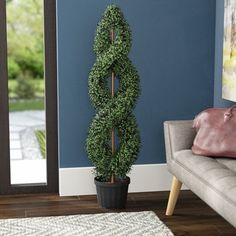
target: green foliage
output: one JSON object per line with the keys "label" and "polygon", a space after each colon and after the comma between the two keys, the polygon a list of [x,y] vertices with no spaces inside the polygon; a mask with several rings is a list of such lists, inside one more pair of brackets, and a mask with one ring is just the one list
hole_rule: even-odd
{"label": "green foliage", "polygon": [[18,98],[23,99],[31,99],[35,97],[35,87],[32,81],[27,74],[23,75],[19,75],[21,76],[17,78],[17,83],[15,88],[15,92]]}
{"label": "green foliage", "polygon": [[35,91],[36,98],[37,97],[45,97],[45,80],[43,79],[36,79],[38,80],[33,80],[33,81],[35,88],[36,93]]}
{"label": "green foliage", "polygon": [[[45,95],[45,83],[44,79],[37,79],[37,80],[29,78],[30,82],[30,83],[34,84],[35,92],[35,96],[38,98],[43,98]],[[16,79],[10,79],[12,80],[8,80],[8,87],[9,97],[10,99],[14,99],[17,98],[16,92],[17,84],[18,83]]]}
{"label": "green foliage", "polygon": [[16,79],[20,73],[30,73],[32,78],[43,78],[43,71],[44,73],[43,64],[43,1],[33,0],[12,0],[7,2],[7,30],[8,52],[8,71],[10,79]]}
{"label": "green foliage", "polygon": [[21,70],[19,64],[11,57],[9,57],[8,60],[8,79],[11,79],[9,80],[17,78],[18,76],[21,72]]}
{"label": "green foliage", "polygon": [[[95,108],[97,113],[91,124],[86,142],[88,156],[95,166],[95,173],[97,177],[104,181],[109,181],[113,174],[119,178],[124,178],[137,158],[140,147],[140,136],[136,120],[132,112],[140,93],[139,80],[138,74],[128,57],[131,46],[131,32],[127,23],[120,9],[114,5],[109,5],[106,10],[97,28],[94,44],[94,50],[97,56],[97,59],[89,74],[89,93],[92,103]],[[119,89],[113,98],[109,89],[107,80],[111,75],[112,71],[114,71],[117,79],[119,79]],[[110,143],[111,131],[113,127],[118,131],[119,141],[119,145],[114,156],[112,158],[112,152]],[[112,44],[110,33],[113,28],[115,31],[115,42]]]}
{"label": "green foliage", "polygon": [[20,100],[16,99],[18,100],[10,100],[9,103],[9,111],[11,112],[18,111],[22,111],[39,110],[44,110],[44,99],[40,99],[26,100]]}
{"label": "green foliage", "polygon": [[35,133],[37,140],[39,144],[41,154],[42,154],[44,160],[46,157],[46,134],[45,130],[36,130]]}

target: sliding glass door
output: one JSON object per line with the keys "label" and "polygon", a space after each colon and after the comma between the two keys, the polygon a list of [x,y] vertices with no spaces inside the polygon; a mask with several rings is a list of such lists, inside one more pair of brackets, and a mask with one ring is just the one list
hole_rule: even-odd
{"label": "sliding glass door", "polygon": [[0,146],[0,179],[0,193],[4,194],[11,193],[44,192],[54,192],[58,191],[57,137],[56,84],[56,52],[55,1],[39,0],[0,0],[0,78],[0,100],[0,131],[3,135]]}

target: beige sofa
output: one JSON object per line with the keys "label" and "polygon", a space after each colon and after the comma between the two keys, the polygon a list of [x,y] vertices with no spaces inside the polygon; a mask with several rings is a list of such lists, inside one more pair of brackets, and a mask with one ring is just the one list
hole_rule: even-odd
{"label": "beige sofa", "polygon": [[169,172],[173,174],[173,180],[166,213],[168,215],[172,215],[179,193],[182,183],[183,183],[193,192],[235,227],[236,227],[236,159],[228,158],[214,158],[194,155],[191,150],[191,147],[196,133],[192,127],[192,121],[166,121],[164,124],[164,128],[166,152],[167,163]]}

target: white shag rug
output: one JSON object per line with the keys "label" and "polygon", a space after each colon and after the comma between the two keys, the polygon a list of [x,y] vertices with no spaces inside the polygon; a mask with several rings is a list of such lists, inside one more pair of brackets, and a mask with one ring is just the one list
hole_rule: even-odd
{"label": "white shag rug", "polygon": [[163,222],[158,218],[154,212],[148,211],[142,212],[133,212],[111,213],[106,213],[96,214],[60,216],[46,217],[23,218],[9,219],[4,219],[0,220],[0,235],[3,236],[65,236],[173,236],[173,234]]}

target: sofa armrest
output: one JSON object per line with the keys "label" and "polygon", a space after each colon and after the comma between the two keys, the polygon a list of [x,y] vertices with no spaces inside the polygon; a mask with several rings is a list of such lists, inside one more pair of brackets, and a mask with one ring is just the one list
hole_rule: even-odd
{"label": "sofa armrest", "polygon": [[164,135],[165,139],[166,155],[167,162],[170,162],[173,158],[173,154],[178,151],[186,149],[191,149],[196,132],[192,127],[193,120],[183,120],[181,121],[165,121],[164,124]]}

